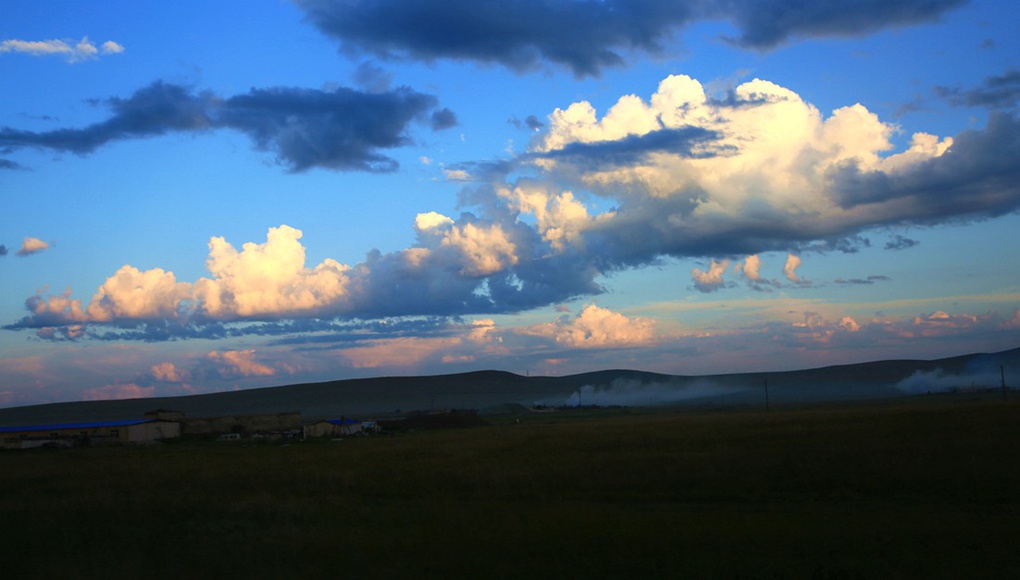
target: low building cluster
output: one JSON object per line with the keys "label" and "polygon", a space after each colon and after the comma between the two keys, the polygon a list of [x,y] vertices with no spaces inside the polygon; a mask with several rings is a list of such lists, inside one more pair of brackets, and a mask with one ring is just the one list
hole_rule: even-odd
{"label": "low building cluster", "polygon": [[54,448],[67,448],[98,445],[125,444],[146,444],[179,437],[214,438],[222,440],[340,437],[372,432],[379,428],[377,423],[344,417],[305,423],[298,412],[189,418],[180,412],[160,409],[146,413],[142,419],[0,427],[0,446],[7,449]]}

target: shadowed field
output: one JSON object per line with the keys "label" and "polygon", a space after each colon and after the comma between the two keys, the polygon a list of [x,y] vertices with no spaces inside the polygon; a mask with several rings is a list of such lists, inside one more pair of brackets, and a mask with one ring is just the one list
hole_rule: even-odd
{"label": "shadowed field", "polygon": [[1017,577],[1020,572],[1020,500],[1020,403],[931,397],[893,404],[759,412],[597,411],[525,416],[519,424],[508,418],[485,427],[291,444],[178,443],[146,448],[98,448],[0,453],[1,577],[194,576],[293,577],[298,574],[338,574],[374,577],[806,577]]}

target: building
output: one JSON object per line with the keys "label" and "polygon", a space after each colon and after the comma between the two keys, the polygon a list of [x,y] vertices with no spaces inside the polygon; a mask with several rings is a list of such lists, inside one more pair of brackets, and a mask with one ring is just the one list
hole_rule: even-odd
{"label": "building", "polygon": [[304,426],[303,433],[304,438],[335,437],[352,435],[363,432],[364,424],[360,421],[355,419],[341,418],[324,420]]}
{"label": "building", "polygon": [[0,443],[4,448],[23,449],[37,447],[69,447],[96,444],[131,443],[145,443],[163,439],[179,437],[181,433],[181,424],[177,422],[148,419],[91,422],[4,427],[0,427]]}

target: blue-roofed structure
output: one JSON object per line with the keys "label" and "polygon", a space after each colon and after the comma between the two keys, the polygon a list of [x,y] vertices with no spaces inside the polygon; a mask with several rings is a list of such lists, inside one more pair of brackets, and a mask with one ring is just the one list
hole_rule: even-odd
{"label": "blue-roofed structure", "polygon": [[6,448],[27,448],[44,446],[71,447],[77,445],[111,443],[142,443],[180,436],[182,425],[178,422],[149,419],[124,420],[0,427],[0,444]]}
{"label": "blue-roofed structure", "polygon": [[328,419],[310,424],[304,426],[303,434],[304,438],[331,437],[350,435],[354,435],[363,431],[363,422],[359,420],[350,418],[340,418],[338,419]]}

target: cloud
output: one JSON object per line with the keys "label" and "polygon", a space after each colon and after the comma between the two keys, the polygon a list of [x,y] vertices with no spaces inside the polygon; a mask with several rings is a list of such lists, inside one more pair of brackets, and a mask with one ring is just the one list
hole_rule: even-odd
{"label": "cloud", "polygon": [[155,396],[155,387],[145,387],[131,383],[126,384],[113,384],[95,388],[87,389],[81,392],[80,399],[86,401],[146,398]]}
{"label": "cloud", "polygon": [[716,14],[730,19],[742,33],[734,40],[740,46],[758,49],[772,48],[792,38],[801,37],[834,37],[857,36],[875,32],[889,27],[913,25],[937,20],[943,13],[966,3],[966,0],[863,0],[851,3],[840,0],[825,0],[810,2],[783,0],[709,0]]}
{"label": "cloud", "polygon": [[[282,331],[285,320],[311,324],[408,317],[455,317],[512,313],[589,298],[605,291],[599,280],[618,271],[659,263],[664,257],[702,260],[720,265],[746,255],[743,273],[754,288],[780,285],[761,278],[758,254],[790,254],[783,271],[789,280],[805,284],[795,270],[805,254],[855,250],[870,244],[862,232],[937,225],[993,217],[1020,209],[1020,120],[1010,114],[992,113],[987,126],[947,137],[919,133],[898,153],[890,140],[896,129],[858,103],[823,114],[793,91],[759,78],[737,86],[724,98],[708,98],[700,82],[685,76],[669,76],[648,99],[625,95],[601,117],[589,103],[574,103],[549,115],[549,126],[534,137],[526,152],[509,161],[477,166],[476,181],[461,191],[462,214],[453,217],[434,212],[420,213],[412,223],[416,239],[409,248],[385,253],[371,249],[360,263],[347,266],[330,259],[306,267],[300,230],[284,225],[270,229],[265,243],[247,243],[239,250],[222,238],[211,237],[206,265],[211,275],[192,282],[176,280],[172,272],[123,266],[102,285],[86,307],[68,291],[48,297],[44,290],[25,300],[29,315],[5,328],[35,330],[85,324],[86,336],[113,339],[165,340],[177,337],[217,338]],[[723,288],[724,268],[710,268],[697,278],[702,289]]]}
{"label": "cloud", "polygon": [[802,259],[794,254],[788,254],[786,261],[783,268],[783,273],[789,281],[796,283],[801,283],[802,281],[796,274],[796,270],[802,263]]}
{"label": "cloud", "polygon": [[40,252],[49,248],[51,244],[33,237],[25,237],[20,248],[16,253],[16,255],[24,257]]}
{"label": "cloud", "polygon": [[722,277],[729,265],[729,261],[725,260],[719,261],[711,260],[709,270],[705,272],[697,268],[692,269],[691,273],[695,288],[699,291],[706,293],[714,291],[724,287],[725,283]]}
{"label": "cloud", "polygon": [[909,249],[921,243],[917,240],[911,239],[900,235],[895,235],[893,239],[887,241],[884,247],[887,250],[898,250]]}
{"label": "cloud", "polygon": [[[329,258],[310,270],[305,267],[305,250],[299,241],[303,234],[300,230],[284,225],[270,229],[265,244],[246,243],[239,252],[221,236],[210,239],[207,266],[214,278],[202,278],[193,285],[193,297],[198,316],[216,320],[230,320],[238,318],[273,317],[316,314],[333,307],[348,294],[348,268]],[[170,300],[176,304],[181,300]]]}
{"label": "cloud", "polygon": [[520,333],[541,336],[553,339],[556,343],[573,348],[598,348],[636,346],[651,342],[654,337],[654,321],[643,318],[630,318],[622,314],[592,304],[585,307],[575,318],[563,317],[553,323],[545,324],[519,329]]}
{"label": "cloud", "polygon": [[987,77],[979,87],[968,89],[940,86],[935,86],[935,92],[954,106],[981,107],[1000,109],[1015,107],[1020,98],[1020,70],[1012,69],[1007,71],[1002,75]]}
{"label": "cloud", "polygon": [[80,41],[60,40],[29,41],[13,39],[0,41],[0,54],[7,53],[20,53],[38,57],[45,56],[61,56],[68,62],[73,63],[98,59],[100,55],[118,54],[124,52],[124,47],[114,41],[106,41],[98,47],[85,36]]}
{"label": "cloud", "polygon": [[219,373],[224,376],[240,376],[244,377],[259,376],[269,376],[277,374],[275,369],[254,360],[255,349],[235,351],[210,351],[206,357],[217,366]]}
{"label": "cloud", "polygon": [[786,0],[697,0],[679,3],[673,0],[608,0],[599,2],[566,0],[477,0],[454,11],[442,0],[366,0],[358,2],[338,2],[330,0],[296,0],[312,24],[324,33],[339,40],[343,49],[350,53],[367,53],[383,58],[401,58],[431,62],[442,58],[500,64],[518,72],[529,71],[544,61],[567,67],[577,76],[597,76],[607,67],[624,65],[626,53],[638,51],[659,55],[686,25],[703,20],[729,20],[740,32],[733,43],[749,48],[770,49],[792,38],[861,35],[887,28],[932,21],[965,0],[866,0],[852,4],[836,0],[816,0],[807,10],[803,3]]}
{"label": "cloud", "polygon": [[[44,132],[22,131],[7,127],[0,128],[0,146],[10,149],[31,147],[86,154],[114,141],[152,137],[174,132],[199,132],[220,129],[233,129],[248,135],[257,149],[274,153],[278,162],[295,173],[315,167],[345,171],[387,172],[396,170],[399,163],[380,152],[409,144],[408,127],[412,121],[429,121],[428,113],[438,105],[436,98],[404,87],[384,92],[366,93],[342,87],[331,91],[281,87],[251,90],[247,93],[223,99],[207,91],[193,93],[188,87],[157,81],[126,98],[111,97],[102,103],[113,112],[109,119],[81,129],[61,129]],[[437,130],[456,123],[455,115],[446,108],[432,113],[431,123]]]}
{"label": "cloud", "polygon": [[23,166],[15,162],[8,160],[4,159],[0,159],[0,170],[22,170],[27,169]]}
{"label": "cloud", "polygon": [[171,362],[163,362],[152,366],[150,370],[151,375],[155,380],[160,382],[177,383],[183,382],[185,379],[184,371],[179,369]]}

